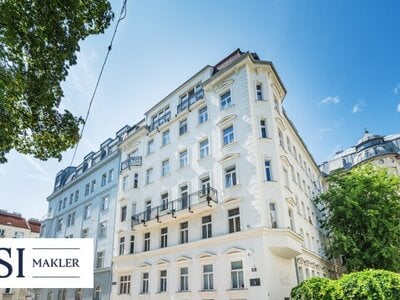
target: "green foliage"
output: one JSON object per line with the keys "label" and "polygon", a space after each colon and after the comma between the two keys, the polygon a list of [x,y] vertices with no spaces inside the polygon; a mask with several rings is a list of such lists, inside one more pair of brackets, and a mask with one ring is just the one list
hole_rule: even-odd
{"label": "green foliage", "polygon": [[0,0],[0,163],[6,162],[6,153],[13,149],[26,154],[31,154],[40,159],[45,160],[51,157],[61,158],[61,153],[75,144],[79,138],[79,125],[83,123],[83,119],[75,117],[68,111],[60,112],[58,108],[63,94],[60,84],[68,74],[69,67],[75,64],[77,60],[76,53],[79,49],[79,42],[90,35],[101,33],[109,26],[113,16],[110,3],[106,0]]}
{"label": "green foliage", "polygon": [[329,189],[316,199],[316,203],[322,203],[325,208],[323,212],[324,217],[321,221],[322,227],[327,230],[329,239],[327,250],[328,255],[332,257],[344,256],[344,263],[348,271],[356,271],[369,268],[390,270],[400,272],[400,177],[388,173],[387,169],[375,167],[369,163],[352,169],[346,172],[335,173],[328,178]]}
{"label": "green foliage", "polygon": [[305,281],[293,289],[291,295],[293,300],[346,300],[350,299],[355,300],[400,300],[400,275],[396,273],[383,270],[365,270],[367,271],[358,272],[345,275],[340,280],[330,280],[322,278],[312,278]]}

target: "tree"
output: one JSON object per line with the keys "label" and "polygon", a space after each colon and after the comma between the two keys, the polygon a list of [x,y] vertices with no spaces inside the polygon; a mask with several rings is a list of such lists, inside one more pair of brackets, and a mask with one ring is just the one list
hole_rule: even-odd
{"label": "tree", "polygon": [[78,43],[89,35],[101,33],[109,26],[113,16],[110,3],[106,0],[0,0],[0,163],[6,162],[6,155],[12,148],[24,154],[29,154],[43,160],[53,157],[61,159],[61,153],[67,149],[73,147],[79,139],[79,127],[83,122],[82,118],[73,116],[67,109],[60,113],[59,107],[63,94],[61,82],[65,80],[68,74],[69,68],[77,62],[76,54],[80,49]]}
{"label": "tree", "polygon": [[325,207],[323,211],[322,228],[327,229],[329,242],[327,246],[327,253],[332,257],[344,256],[344,263],[348,271],[356,271],[368,268],[383,269],[399,272],[400,268],[400,177],[389,173],[387,169],[375,167],[369,163],[349,170],[335,173],[328,178],[328,190],[320,195],[315,201]]}

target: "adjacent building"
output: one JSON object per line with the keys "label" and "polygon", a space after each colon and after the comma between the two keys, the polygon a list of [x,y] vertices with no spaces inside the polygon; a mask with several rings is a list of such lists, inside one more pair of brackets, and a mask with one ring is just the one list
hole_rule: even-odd
{"label": "adjacent building", "polygon": [[111,273],[114,231],[118,177],[120,162],[120,154],[117,146],[130,127],[126,126],[117,132],[115,138],[104,141],[97,152],[91,152],[85,156],[84,160],[78,167],[68,167],[57,174],[55,180],[54,189],[51,195],[47,198],[48,204],[48,214],[43,218],[41,234],[41,238],[94,238],[94,289],[40,289],[35,292],[36,299],[110,299]]}
{"label": "adjacent building", "polygon": [[120,145],[121,157],[117,206],[111,299],[289,299],[291,288],[304,279],[312,276],[335,277],[335,267],[324,255],[325,237],[317,222],[318,210],[311,200],[321,192],[321,177],[318,167],[282,106],[286,91],[273,63],[261,60],[255,53],[243,52],[238,49],[215,65],[205,67],[146,112],[144,119],[129,129]]}
{"label": "adjacent building", "polygon": [[383,136],[375,134],[371,134],[366,129],[364,133],[358,141],[356,145],[348,149],[337,152],[335,156],[320,165],[321,172],[326,175],[329,175],[332,171],[339,170],[347,170],[360,164],[369,162],[375,165],[388,168],[389,171],[395,174],[400,174],[400,134],[394,134]]}
{"label": "adjacent building", "polygon": [[[4,210],[0,210],[0,238],[38,238],[40,231],[40,221],[36,219],[28,219],[23,218],[21,214],[17,213],[10,213]],[[31,291],[28,289],[23,289],[1,288],[0,291],[0,300],[14,300],[25,299],[31,295]]]}

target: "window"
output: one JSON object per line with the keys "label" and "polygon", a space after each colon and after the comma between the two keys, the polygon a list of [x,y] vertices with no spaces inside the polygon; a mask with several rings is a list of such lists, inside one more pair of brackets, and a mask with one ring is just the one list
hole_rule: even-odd
{"label": "window", "polygon": [[138,188],[138,178],[139,180],[138,176],[139,177],[138,173],[134,173],[134,175],[133,188]]}
{"label": "window", "polygon": [[153,183],[154,180],[153,175],[153,168],[150,168],[146,170],[146,184],[150,184]]}
{"label": "window", "polygon": [[208,176],[201,178],[200,182],[201,188],[201,196],[209,195],[211,187],[210,182],[210,177]]}
{"label": "window", "polygon": [[167,290],[167,270],[161,270],[160,273],[160,281],[159,292],[166,292]]}
{"label": "window", "polygon": [[101,238],[106,237],[107,233],[107,221],[106,221],[99,223],[99,237]]}
{"label": "window", "polygon": [[145,233],[144,236],[144,243],[143,250],[144,252],[149,251],[150,251],[150,233],[148,232],[149,233]]}
{"label": "window", "polygon": [[274,102],[275,108],[279,113],[279,104],[278,100],[274,95]]}
{"label": "window", "polygon": [[228,91],[221,95],[220,96],[220,100],[221,110],[223,110],[231,106],[232,104],[231,92],[229,91]]}
{"label": "window", "polygon": [[127,190],[129,185],[129,176],[127,175],[128,176],[124,176],[123,179],[122,189],[125,190]]}
{"label": "window", "polygon": [[170,169],[169,160],[166,160],[162,162],[162,170],[161,175],[162,177],[166,176],[170,174]]}
{"label": "window", "polygon": [[147,143],[147,155],[149,155],[154,152],[154,140],[149,140]]}
{"label": "window", "polygon": [[201,141],[199,145],[200,153],[200,158],[203,158],[209,155],[209,141],[210,140],[206,139],[202,141]]}
{"label": "window", "polygon": [[75,212],[72,213],[68,215],[67,223],[67,227],[73,226],[75,222]]}
{"label": "window", "polygon": [[79,190],[76,190],[75,193],[75,197],[74,201],[77,202],[79,199]]}
{"label": "window", "polygon": [[294,168],[293,166],[290,166],[291,170],[291,177],[293,182],[296,182],[296,180]]}
{"label": "window", "polygon": [[297,182],[300,188],[302,189],[300,176],[298,172],[297,174]]}
{"label": "window", "polygon": [[182,222],[184,223],[180,223],[180,242],[181,244],[188,243],[188,222]]}
{"label": "window", "polygon": [[49,290],[47,294],[47,300],[53,300],[53,291],[51,290]]}
{"label": "window", "polygon": [[4,229],[0,229],[0,237],[4,237],[5,235],[5,230]]}
{"label": "window", "polygon": [[101,186],[105,186],[107,181],[107,175],[105,172],[102,176],[101,181]]}
{"label": "window", "polygon": [[109,195],[107,195],[102,198],[101,210],[104,211],[108,210],[109,206]]}
{"label": "window", "polygon": [[167,130],[163,132],[162,135],[162,146],[164,146],[170,143],[170,132],[171,131]]}
{"label": "window", "polygon": [[119,294],[130,294],[131,276],[129,275],[124,275],[120,277]]}
{"label": "window", "polygon": [[122,208],[121,206],[121,219],[120,217],[121,222],[122,222],[126,221],[127,211],[127,206],[123,206]]}
{"label": "window", "polygon": [[189,276],[188,267],[181,267],[180,270],[180,291],[188,291],[189,289]]}
{"label": "window", "polygon": [[203,290],[212,290],[214,289],[213,278],[213,265],[211,264],[206,264],[208,265],[203,265]]}
{"label": "window", "polygon": [[224,146],[229,144],[233,142],[234,142],[234,132],[233,125],[231,125],[223,130],[223,144]]}
{"label": "window", "polygon": [[161,211],[165,211],[164,210],[168,209],[168,192],[164,193],[161,196]]}
{"label": "window", "polygon": [[272,178],[272,172],[271,161],[269,160],[265,160],[265,179],[266,181],[270,181],[274,180]]}
{"label": "window", "polygon": [[103,268],[104,264],[104,251],[100,251],[102,252],[97,252],[96,257],[96,268]]}
{"label": "window", "polygon": [[306,213],[305,206],[304,202],[301,202],[302,210],[302,214],[306,219]]}
{"label": "window", "polygon": [[292,209],[289,208],[288,211],[290,225],[290,229],[293,231],[295,231],[295,226],[293,213]]}
{"label": "window", "polygon": [[212,237],[212,219],[211,215],[206,216],[202,217],[202,238],[204,239]]}
{"label": "window", "polygon": [[85,195],[86,197],[89,193],[90,189],[90,185],[88,182],[85,186]]}
{"label": "window", "polygon": [[299,283],[300,282],[304,281],[304,278],[303,269],[300,265],[298,268],[299,279]]}
{"label": "window", "polygon": [[73,203],[74,194],[72,194],[74,193],[70,194],[69,206],[70,205]]}
{"label": "window", "polygon": [[66,196],[63,200],[63,209],[65,209],[66,208],[67,198]]}
{"label": "window", "polygon": [[225,169],[225,187],[228,188],[233,186],[237,184],[236,170],[236,166],[232,166]]}
{"label": "window", "polygon": [[188,186],[186,185],[184,185],[180,187],[181,207],[181,209],[183,209],[187,208],[189,203],[188,192]]}
{"label": "window", "polygon": [[161,227],[160,236],[160,248],[164,248],[168,246],[168,228],[166,227],[162,228]]}
{"label": "window", "polygon": [[263,138],[267,138],[267,128],[266,119],[264,118],[260,120],[260,137]]}
{"label": "window", "polygon": [[87,238],[89,234],[89,228],[86,228],[82,229],[81,233],[81,237],[83,238]]}
{"label": "window", "polygon": [[278,130],[279,143],[282,148],[284,148],[284,144],[283,135],[282,131],[279,129]]}
{"label": "window", "polygon": [[101,286],[99,285],[97,285],[95,289],[94,294],[93,300],[101,300]]}
{"label": "window", "polygon": [[186,133],[187,133],[188,130],[187,119],[183,119],[185,120],[180,121],[179,126],[179,134],[180,136]]}
{"label": "window", "polygon": [[58,211],[61,211],[62,207],[62,200],[60,200],[58,206]]}
{"label": "window", "polygon": [[85,206],[84,209],[84,219],[89,219],[91,214],[91,204],[89,204]]}
{"label": "window", "polygon": [[120,237],[119,240],[119,255],[124,255],[125,251],[125,237]]}
{"label": "window", "polygon": [[62,230],[63,220],[64,219],[60,218],[57,223],[56,231],[57,229],[57,231],[61,231]]}
{"label": "window", "polygon": [[80,288],[76,289],[75,290],[75,300],[82,300],[82,289]]}
{"label": "window", "polygon": [[188,154],[187,150],[185,150],[181,152],[180,151],[179,156],[180,168],[186,167],[188,164]]}
{"label": "window", "polygon": [[96,180],[92,180],[91,185],[91,193],[94,192],[96,185]]}
{"label": "window", "polygon": [[148,272],[144,272],[143,274],[142,272],[142,284],[141,293],[145,294],[148,293],[149,293],[149,274]]}
{"label": "window", "polygon": [[199,110],[199,124],[205,123],[208,119],[208,114],[207,107],[207,106],[200,109]]}
{"label": "window", "polygon": [[109,184],[113,179],[114,175],[114,169],[110,169],[109,171],[108,180]]}
{"label": "window", "polygon": [[275,203],[269,203],[270,220],[271,224],[271,228],[277,228],[277,216],[276,207]]}
{"label": "window", "polygon": [[288,172],[284,167],[283,169],[284,179],[284,183],[285,187],[289,188],[289,181]]}
{"label": "window", "polygon": [[233,208],[235,209],[228,210],[228,217],[229,233],[232,233],[237,232],[241,230],[240,223],[240,213],[239,208]]}
{"label": "window", "polygon": [[145,203],[146,212],[145,217],[146,217],[146,221],[150,220],[151,218],[151,210],[152,212],[151,205],[151,200],[147,200]]}
{"label": "window", "polygon": [[258,101],[262,101],[263,99],[262,89],[262,85],[261,83],[257,83],[256,86],[256,100]]}
{"label": "window", "polygon": [[237,289],[244,288],[243,268],[243,264],[242,261],[233,261],[235,262],[231,262],[231,279],[232,289]]}
{"label": "window", "polygon": [[291,143],[289,137],[286,137],[286,143],[287,149],[290,153],[292,148],[291,146]]}
{"label": "window", "polygon": [[135,236],[133,235],[131,235],[130,238],[130,248],[129,253],[132,254],[134,253],[135,240]]}

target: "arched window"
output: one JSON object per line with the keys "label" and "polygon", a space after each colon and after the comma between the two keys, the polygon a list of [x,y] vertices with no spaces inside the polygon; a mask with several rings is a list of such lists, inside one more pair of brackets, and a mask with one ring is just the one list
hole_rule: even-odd
{"label": "arched window", "polygon": [[93,299],[96,300],[101,300],[101,286],[99,285],[97,285],[94,291]]}
{"label": "arched window", "polygon": [[82,290],[83,289],[79,288],[75,290],[75,300],[82,300]]}
{"label": "arched window", "polygon": [[53,291],[51,290],[49,290],[47,294],[47,300],[53,300]]}

